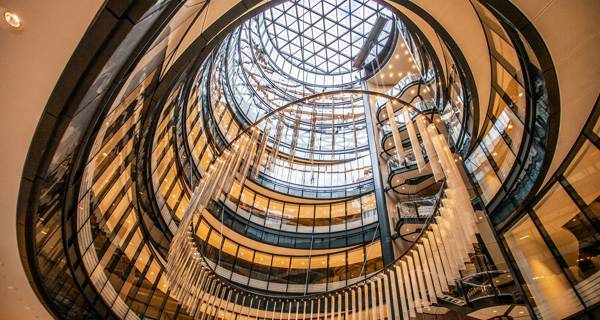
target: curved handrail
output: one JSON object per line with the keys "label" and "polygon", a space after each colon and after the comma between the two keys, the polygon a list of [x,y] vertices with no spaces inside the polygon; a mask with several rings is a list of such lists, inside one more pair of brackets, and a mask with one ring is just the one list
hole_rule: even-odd
{"label": "curved handrail", "polygon": [[387,94],[372,90],[358,89],[340,89],[321,93],[315,94],[298,99],[274,109],[258,119],[250,126],[241,131],[235,138],[230,141],[226,147],[229,148],[239,139],[245,134],[246,134],[251,130],[258,127],[259,124],[268,119],[279,112],[283,111],[286,109],[301,103],[305,103],[311,100],[319,99],[330,95],[345,94],[356,94],[371,95],[388,99],[395,103],[397,103],[409,108],[416,113],[424,115],[424,113],[412,104],[401,99]]}
{"label": "curved handrail", "polygon": [[[393,97],[383,93],[367,90],[343,90],[319,94],[291,103],[276,109],[261,118],[252,125],[241,132],[228,144],[228,150],[224,150],[222,154],[228,156],[224,159],[237,159],[237,156],[233,156],[234,152],[233,144],[245,134],[252,130],[257,130],[259,124],[269,118],[276,113],[284,110],[289,107],[294,105],[299,102],[305,102],[311,99],[318,99],[325,96],[340,93],[363,94],[368,94],[386,98],[390,100],[394,103],[399,103],[422,115],[422,112],[409,103],[406,102],[397,97]],[[286,299],[294,298],[303,300],[325,296],[352,289],[370,282],[375,277],[380,277],[392,269],[405,255],[413,250],[418,242],[429,229],[436,214],[432,214],[427,220],[420,232],[419,235],[394,261],[383,268],[351,284],[347,284],[345,287],[323,292],[298,296],[294,296],[286,295]],[[208,268],[213,277],[217,277],[225,286],[232,286],[232,283],[220,276],[216,269],[212,269],[204,256],[198,252],[198,239],[195,235],[194,228],[193,216],[186,213],[187,217],[181,221],[185,221],[186,229],[182,231],[178,241],[182,240],[182,245],[186,241],[194,243],[191,247],[184,248],[184,253],[179,253],[174,256],[168,264],[174,267],[178,257],[185,257],[188,253],[193,254],[192,259],[201,261],[202,269]],[[445,188],[445,180],[440,189],[436,208],[439,208]],[[177,289],[178,295],[185,294],[180,281],[179,280]],[[229,168],[229,164],[223,164],[230,160],[220,161],[217,167],[225,168]],[[259,295],[266,298],[282,298],[271,294],[261,293]],[[223,184],[216,189],[209,189],[207,196],[212,197],[214,190],[218,190],[219,194]],[[195,207],[191,204],[199,198],[195,193],[190,202],[190,209]],[[221,169],[217,169],[212,172],[220,172]],[[244,288],[243,291],[248,292],[248,288]],[[176,269],[167,272],[176,272]],[[234,179],[232,175],[231,179]]]}
{"label": "curved handrail", "polygon": [[[410,103],[405,101],[400,98],[376,91],[361,89],[340,89],[322,93],[318,93],[296,100],[274,109],[270,112],[264,115],[256,121],[250,126],[243,129],[230,141],[224,147],[221,151],[221,155],[226,150],[230,150],[235,143],[244,136],[248,136],[249,132],[253,130],[257,130],[259,125],[278,113],[295,106],[301,103],[305,103],[311,100],[316,100],[330,95],[347,94],[356,94],[371,95],[383,98],[388,99],[393,103],[402,105],[421,115],[425,115],[421,110]],[[186,183],[184,183],[187,196],[191,196],[191,191],[193,188],[185,178]],[[212,163],[216,162],[216,158],[215,156]],[[425,117],[429,122],[430,118]]]}
{"label": "curved handrail", "polygon": [[[268,293],[260,291],[254,288],[243,287],[234,283],[217,273],[206,260],[206,256],[199,255],[206,265],[206,268],[213,272],[213,276],[218,278],[225,284],[246,292],[250,292],[265,299],[286,299],[295,300],[299,299],[306,300],[314,299],[318,297],[334,295],[339,292],[344,292],[365,284],[370,282],[373,279],[391,270],[399,261],[403,259],[406,254],[410,252],[428,230],[428,228],[432,223],[436,215],[434,212],[424,223],[424,226],[419,233],[417,237],[404,251],[404,252],[394,259],[390,264],[370,275],[365,275],[365,278],[345,287],[323,292],[298,295],[287,293],[283,296]],[[445,181],[442,181],[442,184],[436,198],[435,209],[439,208],[445,185]],[[199,247],[201,244],[197,242]]]}
{"label": "curved handrail", "polygon": [[[421,74],[410,74],[404,77],[399,83],[403,81],[406,83],[400,85],[402,86],[396,94],[387,94],[391,96],[400,97],[406,93],[409,88],[415,85],[423,84],[427,84],[435,80],[435,75],[431,71],[426,74],[431,76],[424,79]],[[379,125],[381,125],[385,119],[381,118],[382,111],[385,109],[385,105],[377,106],[376,114],[376,118]]]}

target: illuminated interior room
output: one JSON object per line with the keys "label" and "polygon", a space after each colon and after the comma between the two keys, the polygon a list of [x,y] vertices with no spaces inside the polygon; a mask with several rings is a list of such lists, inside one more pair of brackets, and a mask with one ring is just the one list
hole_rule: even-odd
{"label": "illuminated interior room", "polygon": [[285,0],[105,0],[67,1],[0,0],[0,93],[2,108],[2,236],[0,263],[0,319],[263,319],[267,320],[554,319],[600,319],[600,27],[600,2],[592,0]]}

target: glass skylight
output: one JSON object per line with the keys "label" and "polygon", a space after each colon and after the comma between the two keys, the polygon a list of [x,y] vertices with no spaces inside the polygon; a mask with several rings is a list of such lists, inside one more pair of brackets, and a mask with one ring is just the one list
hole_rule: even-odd
{"label": "glass skylight", "polygon": [[275,66],[301,82],[316,85],[343,85],[361,79],[360,70],[353,68],[352,64],[372,29],[375,22],[380,15],[389,19],[366,60],[367,64],[374,60],[383,49],[389,39],[393,25],[392,14],[376,2],[367,0],[294,0],[275,6],[257,17],[258,28],[263,30],[261,39],[263,49]]}

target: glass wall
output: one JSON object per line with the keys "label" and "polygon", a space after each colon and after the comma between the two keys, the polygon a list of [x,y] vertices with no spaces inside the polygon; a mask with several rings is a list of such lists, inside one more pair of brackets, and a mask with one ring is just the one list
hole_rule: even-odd
{"label": "glass wall", "polygon": [[525,90],[521,66],[516,50],[511,39],[496,17],[482,5],[476,2],[475,6],[482,21],[488,42],[492,67],[492,86],[490,107],[486,115],[483,137],[475,149],[466,160],[465,164],[475,183],[482,199],[485,204],[490,203],[507,180],[510,172],[514,166],[524,133],[524,126],[527,94]]}
{"label": "glass wall", "polygon": [[325,250],[326,254],[322,254],[323,250],[290,250],[296,255],[282,255],[283,249],[278,250],[267,244],[247,240],[243,243],[228,237],[222,230],[213,228],[211,221],[206,216],[211,214],[205,211],[204,216],[196,224],[196,234],[202,245],[202,254],[216,272],[222,276],[243,285],[247,285],[254,288],[293,293],[318,292],[340,288],[359,281],[383,268],[380,243],[378,240],[354,247],[334,250]]}
{"label": "glass wall", "polygon": [[600,195],[600,137],[593,129],[598,126],[597,121],[600,110],[598,106],[572,151],[539,198],[512,227],[503,233],[503,239],[522,279],[525,291],[537,314],[544,319],[564,318],[600,303],[600,231],[598,203]]}
{"label": "glass wall", "polygon": [[274,199],[255,191],[247,186],[242,187],[236,180],[233,185],[232,189],[225,202],[227,206],[241,216],[254,222],[275,229],[289,231],[309,233],[316,232],[331,232],[354,229],[377,221],[374,193],[370,193],[350,200],[338,202],[320,202],[320,204],[312,204],[308,202],[293,202]]}

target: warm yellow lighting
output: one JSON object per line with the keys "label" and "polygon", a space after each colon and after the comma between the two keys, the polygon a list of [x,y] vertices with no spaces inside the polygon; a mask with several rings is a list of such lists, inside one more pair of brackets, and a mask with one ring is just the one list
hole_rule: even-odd
{"label": "warm yellow lighting", "polygon": [[388,68],[391,69],[392,67],[392,65],[388,65]]}
{"label": "warm yellow lighting", "polygon": [[413,61],[412,58],[409,58],[408,61],[411,62]]}
{"label": "warm yellow lighting", "polygon": [[412,69],[416,69],[416,66],[414,65],[413,64]]}
{"label": "warm yellow lighting", "polygon": [[390,73],[389,76],[392,77],[393,75],[393,73]]}
{"label": "warm yellow lighting", "polygon": [[399,77],[403,75],[402,74],[401,72],[399,73],[398,74]]}
{"label": "warm yellow lighting", "polygon": [[382,74],[380,76],[381,78],[385,78],[383,77],[386,75]]}
{"label": "warm yellow lighting", "polygon": [[20,17],[15,13],[9,11],[5,11],[7,12],[4,12],[4,18],[6,23],[13,28],[17,29],[21,27],[22,26],[22,22]]}
{"label": "warm yellow lighting", "polygon": [[399,53],[398,55],[397,53],[395,56],[396,59],[399,59],[400,57]]}
{"label": "warm yellow lighting", "polygon": [[408,50],[405,50],[404,53],[406,55],[408,55]]}
{"label": "warm yellow lighting", "polygon": [[401,47],[405,47],[405,44],[403,43],[401,43]]}
{"label": "warm yellow lighting", "polygon": [[415,94],[415,90],[413,88],[410,92],[411,94]]}

